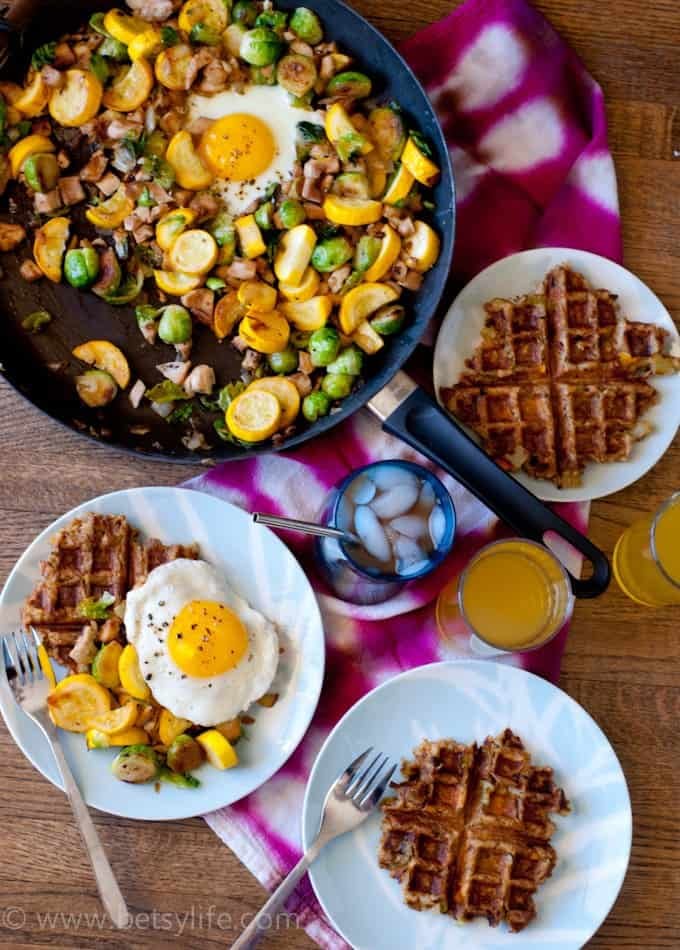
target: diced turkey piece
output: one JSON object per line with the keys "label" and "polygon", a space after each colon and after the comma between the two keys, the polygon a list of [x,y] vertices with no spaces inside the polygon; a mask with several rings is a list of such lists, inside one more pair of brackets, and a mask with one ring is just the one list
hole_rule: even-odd
{"label": "diced turkey piece", "polygon": [[213,368],[205,364],[200,364],[191,371],[184,384],[184,388],[187,393],[191,395],[198,394],[210,395],[215,385],[216,379],[215,373]]}
{"label": "diced turkey piece", "polygon": [[84,626],[73,647],[68,656],[80,667],[85,668],[91,664],[97,652],[96,641],[98,627],[96,623],[90,622]]}
{"label": "diced turkey piece", "polygon": [[97,187],[107,198],[116,192],[120,186],[121,180],[117,175],[110,171],[96,182]]}
{"label": "diced turkey piece", "polygon": [[34,209],[39,214],[49,214],[61,207],[62,201],[58,188],[56,188],[48,192],[36,192],[34,195]]}
{"label": "diced turkey piece", "polygon": [[19,271],[22,278],[28,282],[35,282],[43,277],[43,273],[35,262],[31,260],[25,260],[21,265]]}
{"label": "diced turkey piece", "polygon": [[4,252],[12,250],[25,239],[26,235],[25,228],[19,224],[0,222],[0,251]]}
{"label": "diced turkey piece", "polygon": [[104,174],[108,163],[108,159],[103,151],[96,151],[90,158],[80,171],[80,177],[81,181],[94,183],[100,180]]}
{"label": "diced turkey piece", "polygon": [[189,309],[193,316],[200,322],[208,326],[212,326],[213,320],[213,314],[215,303],[215,296],[214,292],[206,288],[200,288],[184,294],[181,298],[181,301],[184,306]]}
{"label": "diced turkey piece", "polygon": [[129,391],[129,401],[134,409],[138,408],[145,393],[146,389],[144,382],[140,379],[138,379]]}
{"label": "diced turkey piece", "polygon": [[159,364],[155,367],[165,378],[178,385],[183,385],[187,378],[192,364],[188,361],[172,361],[163,364]]}
{"label": "diced turkey piece", "polygon": [[69,206],[77,204],[87,198],[78,175],[62,177],[59,181],[58,186],[63,204]]}
{"label": "diced turkey piece", "polygon": [[41,76],[45,84],[46,85],[51,88],[57,88],[64,84],[64,74],[59,70],[50,65],[45,65],[41,71]]}
{"label": "diced turkey piece", "polygon": [[137,15],[145,20],[155,22],[160,22],[169,18],[178,9],[181,4],[181,0],[127,0],[127,6]]}

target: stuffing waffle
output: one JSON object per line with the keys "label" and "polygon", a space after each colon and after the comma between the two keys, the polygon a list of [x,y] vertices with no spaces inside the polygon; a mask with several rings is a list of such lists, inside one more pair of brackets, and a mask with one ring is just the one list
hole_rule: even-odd
{"label": "stuffing waffle", "polygon": [[539,292],[513,301],[497,298],[485,304],[486,320],[480,344],[466,363],[466,369],[456,385],[442,389],[442,398],[449,411],[478,434],[487,453],[503,467],[513,471],[523,469],[533,477],[552,480],[562,488],[580,484],[585,464],[627,460],[635,443],[651,430],[642,417],[658,398],[657,390],[646,381],[649,376],[677,372],[680,362],[670,334],[658,325],[627,320],[620,312],[616,296],[605,290],[591,288],[584,277],[564,265],[548,273]]}
{"label": "stuffing waffle", "polygon": [[405,904],[416,910],[436,909],[463,922],[484,916],[493,927],[505,920],[512,931],[520,931],[537,915],[533,897],[541,883],[551,875],[557,855],[549,841],[555,829],[551,814],[568,814],[570,807],[563,791],[554,784],[552,768],[535,766],[520,739],[507,728],[498,738],[488,737],[482,746],[460,744],[452,740],[424,741],[415,749],[413,759],[402,762],[403,783],[393,783],[396,794],[382,803],[382,834],[379,851],[379,864],[401,883]]}
{"label": "stuffing waffle", "polygon": [[89,616],[87,605],[97,601],[105,594],[113,596],[112,609],[123,604],[129,590],[145,581],[150,571],[159,565],[178,558],[197,559],[198,545],[165,545],[156,539],[141,542],[124,516],[88,513],[74,520],[56,534],[52,541],[53,548],[48,558],[41,565],[41,579],[25,602],[22,613],[22,623],[27,627],[32,625],[40,631],[48,653],[59,662],[74,669],[79,668],[78,660],[70,654],[84,630],[96,638],[100,626]]}

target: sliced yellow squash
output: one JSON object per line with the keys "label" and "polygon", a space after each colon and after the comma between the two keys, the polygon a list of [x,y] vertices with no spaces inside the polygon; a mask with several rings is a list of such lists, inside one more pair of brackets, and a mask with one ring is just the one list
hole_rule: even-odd
{"label": "sliced yellow squash", "polygon": [[161,52],[155,60],[154,69],[157,80],[168,89],[180,91],[187,88],[187,78],[189,66],[193,55],[193,49],[187,44],[179,44]]}
{"label": "sliced yellow squash", "polygon": [[440,240],[438,235],[426,222],[418,220],[415,224],[415,231],[405,239],[404,244],[405,253],[410,264],[419,272],[424,272],[430,269],[435,263],[439,255],[440,245]]}
{"label": "sliced yellow squash", "polygon": [[40,269],[49,279],[56,283],[61,282],[63,260],[68,240],[70,225],[69,219],[62,217],[55,217],[46,222],[43,226],[36,231],[33,247],[34,258]]}
{"label": "sliced yellow squash", "polygon": [[127,644],[123,650],[119,662],[119,676],[122,687],[132,698],[147,702],[151,697],[151,692],[143,678],[140,668],[136,648],[131,644]]}
{"label": "sliced yellow squash", "polygon": [[91,718],[89,723],[90,727],[109,735],[114,735],[129,729],[135,725],[139,709],[138,703],[131,701],[121,706],[96,715]]}
{"label": "sliced yellow squash", "polygon": [[53,721],[57,726],[71,732],[86,732],[93,717],[106,712],[110,709],[112,700],[110,692],[102,686],[89,674],[74,674],[65,678],[48,694],[47,701],[48,710]]}
{"label": "sliced yellow squash", "polygon": [[115,381],[119,387],[124,389],[130,382],[130,369],[127,359],[119,348],[108,340],[92,340],[75,347],[72,352],[74,356],[84,362],[108,373]]}
{"label": "sliced yellow squash", "polygon": [[245,309],[238,299],[237,291],[233,290],[225,294],[218,302],[215,308],[213,316],[213,327],[215,335],[219,340],[223,339],[231,333],[234,327],[243,317],[245,313]]}
{"label": "sliced yellow squash", "polygon": [[193,26],[203,24],[211,30],[221,34],[226,29],[228,21],[228,7],[224,0],[187,0],[181,8],[178,20],[179,29],[190,35]]}
{"label": "sliced yellow squash", "polygon": [[399,234],[389,225],[384,226],[380,250],[375,261],[364,273],[364,280],[370,282],[375,282],[380,280],[391,268],[398,257],[401,250],[402,243]]}
{"label": "sliced yellow squash", "polygon": [[268,392],[276,397],[281,407],[281,414],[278,428],[284,429],[296,419],[300,410],[300,395],[296,386],[288,379],[282,376],[273,376],[271,377],[263,377],[252,382],[246,391],[261,390]]}
{"label": "sliced yellow squash", "polygon": [[210,271],[217,261],[218,251],[217,245],[212,235],[203,229],[190,229],[182,231],[173,243],[169,253],[170,264],[176,270],[184,273],[201,275]]}
{"label": "sliced yellow squash", "polygon": [[201,275],[159,270],[154,270],[153,275],[158,288],[169,295],[180,296],[199,287],[204,280]]}
{"label": "sliced yellow squash", "polygon": [[297,285],[290,284],[279,280],[278,289],[279,293],[287,300],[295,302],[301,302],[310,299],[315,295],[320,283],[320,277],[318,272],[313,267],[308,266],[303,274],[301,282]]}
{"label": "sliced yellow squash", "polygon": [[21,170],[26,159],[36,154],[53,152],[57,149],[51,139],[46,136],[37,134],[31,134],[22,139],[13,146],[9,151],[8,155],[13,176],[17,177]]}
{"label": "sliced yellow squash", "polygon": [[182,188],[193,190],[201,190],[206,188],[213,182],[213,176],[202,160],[194,147],[193,140],[189,132],[185,130],[181,130],[174,135],[167,148],[166,159],[174,169],[177,183]]}
{"label": "sliced yellow squash", "polygon": [[295,286],[300,284],[307,269],[317,240],[316,232],[307,224],[300,224],[285,232],[280,239],[274,262],[274,270],[277,278],[285,284]]}
{"label": "sliced yellow squash", "polygon": [[327,194],[323,204],[323,209],[327,219],[333,223],[348,226],[357,226],[370,224],[379,220],[382,215],[382,202],[373,199]]}
{"label": "sliced yellow squash", "polygon": [[50,89],[44,81],[41,73],[37,72],[29,86],[25,87],[20,96],[14,100],[13,106],[25,117],[32,118],[42,113],[47,106],[50,98]]}
{"label": "sliced yellow squash", "polygon": [[275,288],[261,281],[255,280],[249,280],[244,282],[239,286],[237,294],[239,303],[247,309],[263,312],[268,312],[275,308],[277,301],[277,292]]}
{"label": "sliced yellow squash", "polygon": [[225,770],[238,765],[238,757],[236,751],[228,740],[217,729],[212,729],[204,732],[197,736],[196,740],[204,749],[208,762],[216,768],[220,770]]}
{"label": "sliced yellow squash", "polygon": [[124,186],[122,184],[108,199],[93,207],[86,209],[86,217],[96,227],[106,230],[112,230],[119,227],[134,209],[134,201],[127,196]]}
{"label": "sliced yellow squash", "polygon": [[103,95],[102,101],[106,108],[122,112],[131,112],[138,108],[146,101],[152,90],[154,83],[154,74],[151,66],[147,59],[140,57],[133,61],[131,65],[123,68]]}
{"label": "sliced yellow squash", "polygon": [[319,295],[304,301],[290,301],[282,304],[280,309],[283,314],[297,329],[307,332],[312,332],[323,327],[326,323],[333,307],[333,298],[329,295]]}
{"label": "sliced yellow squash", "polygon": [[394,205],[406,198],[412,187],[415,179],[411,172],[407,169],[405,165],[400,164],[382,200],[386,204]]}
{"label": "sliced yellow squash", "polygon": [[380,307],[397,299],[399,295],[395,289],[387,284],[368,282],[358,285],[343,296],[339,314],[340,329],[349,336],[365,321],[368,316]]}
{"label": "sliced yellow squash", "polygon": [[287,346],[290,333],[290,327],[286,319],[276,311],[264,312],[263,313],[251,311],[241,322],[239,326],[239,335],[247,342],[248,346],[262,353],[269,354],[280,351]]}
{"label": "sliced yellow squash", "polygon": [[128,46],[128,54],[133,63],[141,58],[148,59],[153,59],[163,48],[163,44],[160,30],[154,27],[152,27],[136,35]]}
{"label": "sliced yellow squash", "polygon": [[174,716],[168,709],[162,708],[159,719],[159,737],[162,744],[167,747],[173,742],[175,738],[186,731],[192,724],[190,720]]}
{"label": "sliced yellow squash", "polygon": [[363,321],[358,327],[351,337],[352,341],[364,352],[371,355],[379,351],[384,345],[384,340],[374,329],[368,321]]}
{"label": "sliced yellow squash", "polygon": [[156,240],[160,248],[164,251],[169,252],[176,239],[182,232],[193,223],[196,218],[196,212],[189,208],[181,207],[167,213],[160,218],[156,226]]}
{"label": "sliced yellow squash", "polygon": [[140,17],[130,15],[117,8],[113,8],[106,13],[103,23],[104,29],[120,42],[127,46],[129,46],[137,36],[142,34],[152,28],[152,24],[144,20]]}
{"label": "sliced yellow squash", "polygon": [[440,171],[438,166],[427,156],[422,152],[412,137],[409,137],[403,150],[401,157],[401,163],[413,176],[417,181],[429,187],[433,186],[439,177]]}
{"label": "sliced yellow squash", "polygon": [[325,121],[325,130],[328,138],[336,147],[342,140],[352,136],[358,136],[360,140],[360,154],[366,154],[375,148],[371,141],[358,131],[341,103],[335,103],[327,110]]}
{"label": "sliced yellow squash", "polygon": [[86,741],[88,749],[106,748],[115,747],[123,747],[131,745],[146,745],[150,744],[150,737],[146,731],[139,727],[132,727],[116,734],[110,735],[94,728],[88,729],[86,733]]}
{"label": "sliced yellow squash", "polygon": [[49,112],[53,119],[61,125],[67,127],[79,127],[90,121],[98,113],[102,100],[103,88],[101,83],[91,70],[69,69],[64,74],[64,83],[53,91],[49,101]]}
{"label": "sliced yellow squash", "polygon": [[249,390],[239,395],[230,403],[225,416],[226,425],[232,434],[237,438],[245,442],[251,443],[265,440],[275,433],[279,427],[282,413],[281,405],[276,397],[272,393],[262,390]]}
{"label": "sliced yellow squash", "polygon": [[266,251],[266,245],[264,241],[259,227],[256,222],[253,214],[249,214],[237,218],[234,223],[243,255],[249,258],[254,258],[259,256]]}

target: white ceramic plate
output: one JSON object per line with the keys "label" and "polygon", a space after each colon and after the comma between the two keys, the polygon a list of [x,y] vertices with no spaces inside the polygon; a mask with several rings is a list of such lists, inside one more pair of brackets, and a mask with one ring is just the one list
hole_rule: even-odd
{"label": "white ceramic plate", "polygon": [[463,947],[490,950],[574,950],[583,946],[605,919],[622,885],[630,855],[632,822],[628,788],[616,755],[599,727],[575,701],[547,681],[514,667],[483,661],[444,662],[414,669],[382,684],[349,710],[327,739],[313,767],[304,801],[302,835],[306,848],[315,834],[327,789],[351,760],[369,744],[400,762],[421,740],[451,737],[466,743],[496,734],[508,726],[522,738],[537,764],[553,766],[557,783],[564,788],[573,808],[571,814],[554,818],[557,828],[552,840],[558,856],[557,868],[536,894],[537,916],[522,933],[513,934],[503,925],[492,930],[484,919],[460,926],[450,917],[431,912],[414,912],[403,903],[400,886],[377,862],[381,817],[376,811],[358,830],[330,843],[310,870],[311,883],[324,910],[340,934],[357,950],[458,950]]}
{"label": "white ceramic plate", "polygon": [[[512,255],[491,265],[474,278],[455,299],[445,318],[438,336],[434,358],[434,384],[438,399],[441,387],[453,385],[464,371],[464,360],[471,355],[478,343],[485,318],[484,303],[495,297],[511,298],[534,291],[548,271],[559,264],[567,263],[586,277],[593,286],[606,288],[619,296],[622,313],[631,320],[657,323],[678,338],[678,332],[668,312],[656,295],[637,277],[616,263],[592,253],[566,248],[539,248]],[[516,474],[517,479],[538,497],[546,501],[574,501],[595,499],[625,488],[646,473],[663,455],[673,439],[680,424],[680,374],[650,378],[649,382],[659,391],[660,399],[644,418],[653,425],[653,432],[635,445],[628,461],[605,464],[590,464],[586,467],[581,486],[561,490],[550,481],[534,479],[523,473]]]}
{"label": "white ceramic plate", "polygon": [[[106,514],[121,513],[146,537],[157,537],[165,543],[199,543],[201,557],[224,571],[226,579],[257,609],[277,624],[284,650],[272,689],[281,695],[272,709],[254,708],[255,723],[248,727],[249,741],[238,743],[239,766],[223,772],[204,764],[196,773],[202,784],[199,789],[185,790],[163,783],[158,794],[152,785],[129,785],[116,780],[109,771],[115,750],[87,751],[83,735],[59,733],[72,769],[87,804],[106,812],[130,818],[157,820],[177,819],[203,814],[232,803],[256,789],[283,765],[303,737],[317,705],[324,671],[324,634],[317,602],[305,574],[286,546],[268,529],[254,524],[246,512],[224,501],[195,491],[177,488],[140,488],[104,495],[82,505],[58,519],[32,543],[16,564],[0,597],[0,631],[19,629],[21,605],[39,577],[39,562],[50,553],[49,538],[77,515],[90,511]],[[55,785],[62,787],[50,749],[40,730],[18,708],[4,679],[0,676],[0,710],[15,741],[33,765]]]}

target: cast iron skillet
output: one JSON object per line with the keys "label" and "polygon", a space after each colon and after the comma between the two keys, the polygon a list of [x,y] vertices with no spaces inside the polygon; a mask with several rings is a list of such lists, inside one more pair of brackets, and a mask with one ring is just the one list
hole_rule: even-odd
{"label": "cast iron skillet", "polygon": [[[357,67],[373,77],[375,94],[382,101],[396,100],[414,125],[431,141],[442,175],[434,191],[433,223],[442,240],[441,253],[418,294],[407,301],[411,316],[408,327],[370,360],[364,385],[342,403],[341,410],[304,427],[284,444],[289,449],[329,429],[365,404],[381,419],[384,428],[411,444],[450,472],[520,534],[541,541],[548,530],[562,536],[592,562],[593,574],[587,581],[572,577],[573,592],[582,597],[597,596],[609,582],[609,564],[601,552],[490,460],[444,412],[400,370],[417,345],[444,295],[453,249],[455,225],[454,183],[446,143],[428,98],[410,68],[386,39],[356,12],[338,0],[304,0],[321,17],[326,35],[352,54]],[[134,411],[123,394],[106,410],[88,410],[76,396],[72,378],[83,368],[70,356],[73,347],[87,339],[105,338],[120,346],[130,362],[133,377],[149,381],[157,378],[156,363],[173,358],[174,350],[148,346],[139,332],[131,308],[114,308],[90,294],[44,280],[29,285],[17,274],[22,255],[4,255],[5,280],[0,281],[0,309],[4,322],[2,356],[6,376],[24,396],[55,419],[90,436],[141,455],[194,463],[198,457],[182,444],[182,427],[168,424],[146,407]],[[66,4],[46,0],[30,18],[24,37],[23,53],[12,55],[9,70],[21,77],[33,48],[77,27],[96,9],[107,8],[110,4],[77,1]],[[214,365],[219,380],[238,378],[240,357],[228,344],[218,345],[209,332],[197,332],[191,360]],[[245,450],[228,442],[219,442],[209,455],[216,460],[228,460],[273,450],[269,444]],[[22,317],[44,307],[55,317],[45,332],[32,336],[21,328]],[[298,5],[295,0],[283,0],[278,5],[287,9]],[[150,430],[143,438],[133,431],[141,425]],[[212,415],[200,421],[210,434]]]}

